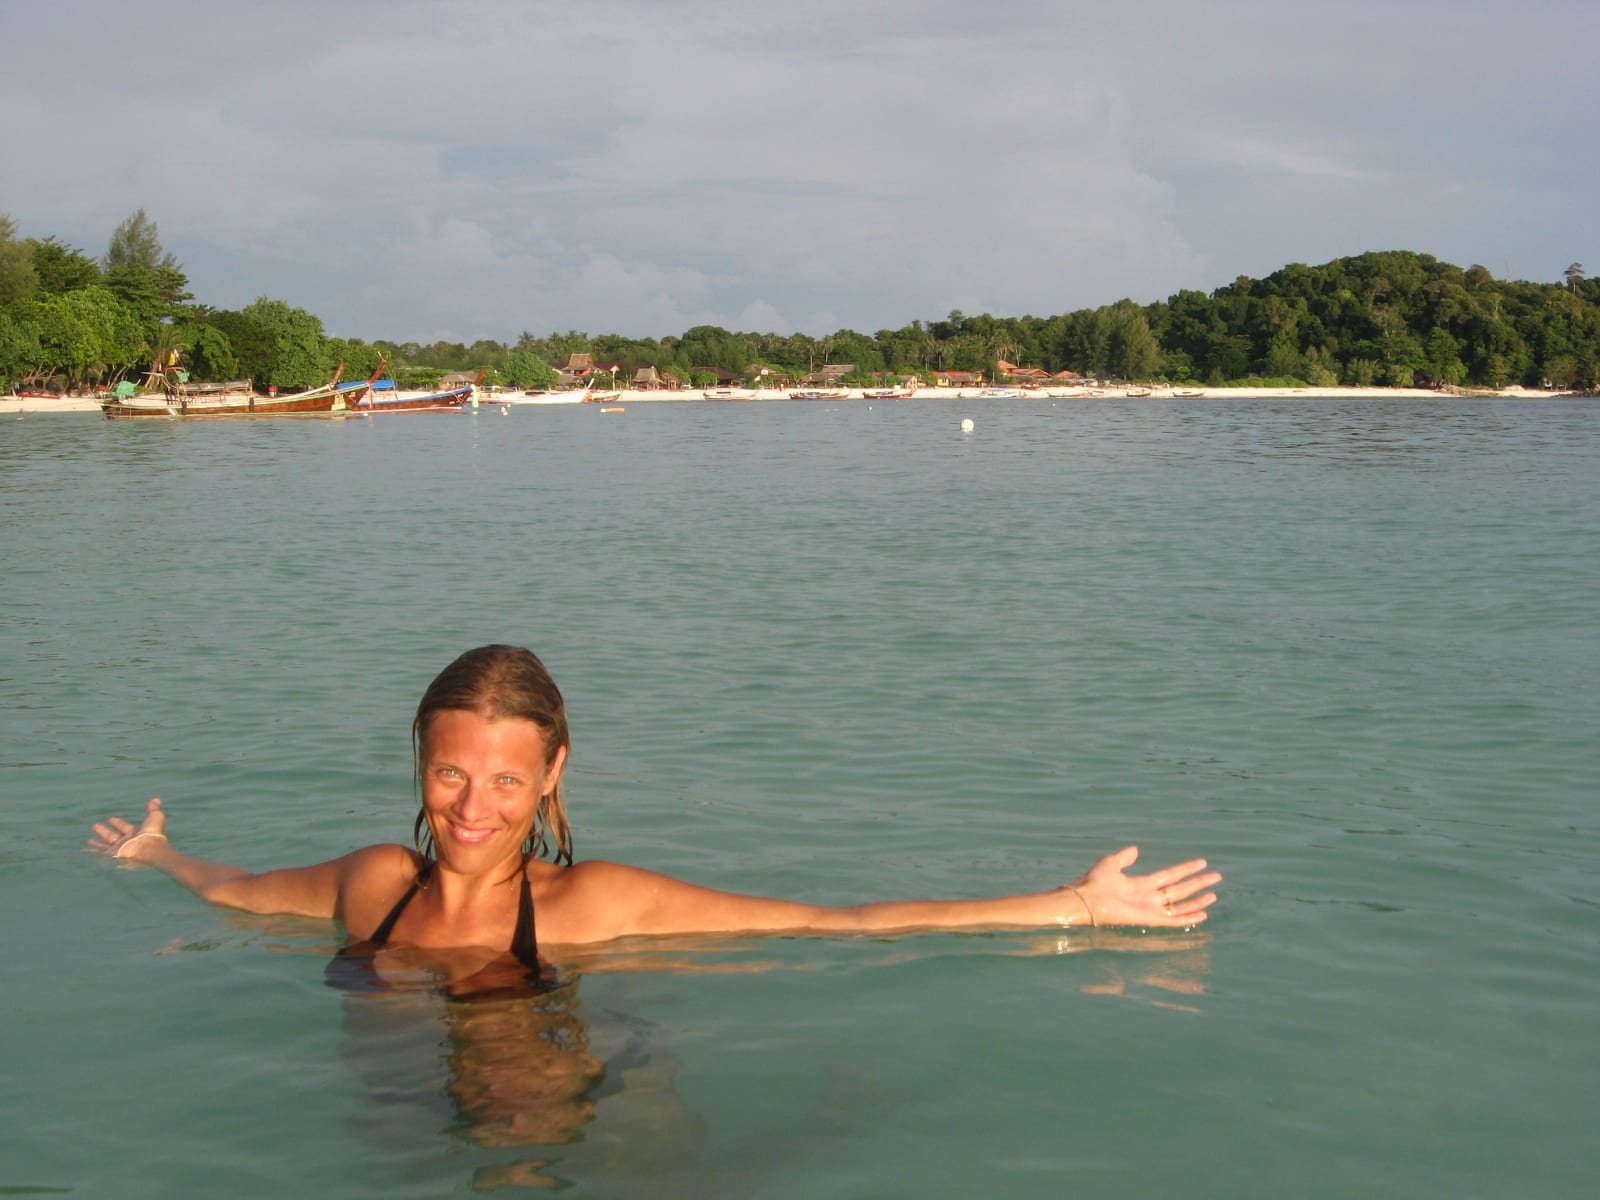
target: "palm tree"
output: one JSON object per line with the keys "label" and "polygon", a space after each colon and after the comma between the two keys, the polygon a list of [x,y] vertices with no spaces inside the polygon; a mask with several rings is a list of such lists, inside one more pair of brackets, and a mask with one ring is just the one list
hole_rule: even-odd
{"label": "palm tree", "polygon": [[157,326],[149,344],[151,363],[147,376],[147,386],[159,387],[170,393],[179,388],[180,357],[186,346],[177,327],[164,323]]}

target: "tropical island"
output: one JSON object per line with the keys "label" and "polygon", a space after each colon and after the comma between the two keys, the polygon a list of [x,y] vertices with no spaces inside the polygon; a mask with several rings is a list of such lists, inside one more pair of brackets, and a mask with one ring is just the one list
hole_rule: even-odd
{"label": "tropical island", "polygon": [[259,391],[322,388],[342,369],[348,379],[387,371],[403,387],[431,389],[451,373],[472,372],[489,388],[526,391],[604,386],[699,395],[724,391],[798,387],[868,390],[997,385],[1022,389],[1106,382],[1184,390],[1242,387],[1283,391],[1337,388],[1594,391],[1600,376],[1600,283],[1573,262],[1559,284],[1495,279],[1481,264],[1462,268],[1413,251],[1368,252],[1318,265],[1290,264],[1262,279],[1241,276],[1209,293],[1187,290],[1147,305],[1128,300],[1046,317],[961,314],[866,334],[844,328],[826,336],[740,332],[704,325],[658,339],[578,332],[521,335],[515,343],[366,341],[327,334],[320,316],[265,295],[239,310],[219,310],[195,299],[181,264],[162,246],[157,225],[141,208],[116,227],[99,259],[52,236],[22,237],[11,216],[0,214],[0,391],[27,398],[102,396],[120,384],[142,385],[181,360],[186,381],[247,381]]}

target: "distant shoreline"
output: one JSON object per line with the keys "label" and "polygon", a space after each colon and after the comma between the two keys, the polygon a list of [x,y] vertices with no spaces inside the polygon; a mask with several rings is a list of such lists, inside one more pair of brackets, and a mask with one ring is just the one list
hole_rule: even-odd
{"label": "distant shoreline", "polygon": [[[958,399],[1007,403],[1035,400],[1114,399],[1296,399],[1445,399],[1459,394],[1465,398],[1515,399],[1545,399],[1578,394],[1568,391],[1539,390],[1514,387],[1496,390],[1471,388],[1461,393],[1412,388],[1307,387],[1295,389],[1150,385],[1144,386],[1081,388],[1061,387],[1024,390],[1016,397],[985,397],[978,388],[923,388],[899,400]],[[0,395],[0,414],[21,416],[46,413],[100,413],[100,400],[81,396],[24,397]],[[611,404],[646,403],[666,401],[701,401],[711,403],[737,403],[788,399],[787,389],[763,389],[746,396],[708,399],[700,389],[640,391],[624,390]],[[808,400],[804,403],[882,402],[887,398],[863,396],[863,389],[848,389],[849,396],[830,400]],[[488,394],[481,399],[481,407],[493,407],[505,401]],[[578,405],[577,401],[553,399],[544,402],[545,406]],[[528,403],[518,398],[518,407]]]}

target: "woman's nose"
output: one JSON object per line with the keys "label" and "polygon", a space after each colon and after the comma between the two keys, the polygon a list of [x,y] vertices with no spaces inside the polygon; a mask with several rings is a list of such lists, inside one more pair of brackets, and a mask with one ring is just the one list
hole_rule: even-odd
{"label": "woman's nose", "polygon": [[458,792],[454,807],[465,819],[484,812],[484,790],[469,779]]}

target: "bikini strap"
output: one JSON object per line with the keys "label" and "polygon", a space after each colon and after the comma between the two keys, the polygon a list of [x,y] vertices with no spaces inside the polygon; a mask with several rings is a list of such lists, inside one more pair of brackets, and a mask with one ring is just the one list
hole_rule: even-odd
{"label": "bikini strap", "polygon": [[537,971],[541,965],[539,961],[534,906],[530,882],[526,874],[527,861],[525,857],[522,872],[523,887],[519,903],[518,918],[511,949],[513,956],[525,966]]}
{"label": "bikini strap", "polygon": [[380,947],[387,944],[395,925],[420,888],[428,872],[428,867],[424,867],[414,879],[409,889],[399,900],[367,941],[371,946]]}

